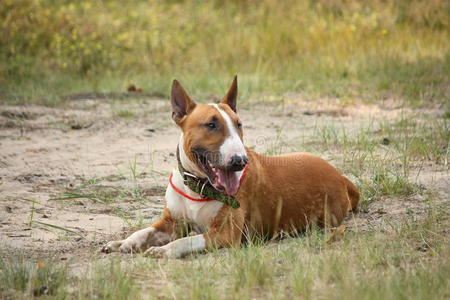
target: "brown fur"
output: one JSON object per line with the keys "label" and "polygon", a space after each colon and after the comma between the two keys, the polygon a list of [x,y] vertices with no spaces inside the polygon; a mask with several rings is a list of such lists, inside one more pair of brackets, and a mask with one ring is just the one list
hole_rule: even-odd
{"label": "brown fur", "polygon": [[171,216],[170,212],[166,207],[163,211],[161,219],[151,225],[159,231],[164,232],[171,236],[175,236],[177,232],[177,222]]}
{"label": "brown fur", "polygon": [[[240,187],[237,197],[241,207],[235,210],[225,205],[215,217],[204,236],[206,240],[207,247],[220,247],[240,244],[243,237],[252,236],[256,234],[260,236],[272,237],[281,231],[290,233],[301,231],[313,224],[321,227],[330,226],[338,226],[350,210],[356,209],[359,199],[359,192],[352,182],[342,175],[331,165],[319,157],[306,153],[296,153],[277,156],[265,156],[258,154],[247,148],[246,150],[249,158],[248,171]],[[193,147],[200,145],[210,151],[217,151],[228,134],[225,122],[218,111],[209,105],[196,104],[188,97],[186,91],[177,92],[181,97],[182,106],[191,108],[179,117],[174,119],[182,130],[186,141],[183,147],[189,158],[195,162],[191,151]],[[236,78],[232,86],[219,106],[229,115],[242,140],[244,132],[236,126],[240,119],[235,112],[235,99],[237,92]],[[208,122],[215,117],[222,125],[218,131],[213,133],[207,131],[202,125]],[[182,89],[178,82],[174,89]]]}
{"label": "brown fur", "polygon": [[[213,153],[215,151],[222,145],[224,140],[229,133],[224,119],[217,110],[209,105],[200,104],[196,105],[191,114],[182,119],[178,124],[183,132],[186,143],[183,146],[185,152],[192,161],[196,161],[191,150],[197,146],[201,145],[204,148]],[[221,126],[217,131],[212,134],[202,125],[209,122],[215,118]],[[228,105],[220,104],[219,107],[233,115],[232,120],[235,124],[239,121],[239,117],[230,109]],[[242,140],[243,134],[242,129],[236,129]]]}
{"label": "brown fur", "polygon": [[350,210],[356,209],[359,199],[359,193],[354,184],[341,174],[331,165],[319,157],[306,153],[299,153],[269,157],[260,155],[247,148],[250,159],[247,175],[243,181],[237,196],[241,206],[238,210],[224,206],[212,223],[205,236],[208,247],[221,247],[240,244],[243,238],[257,236],[272,237],[281,231],[291,233],[301,231],[314,224],[321,227],[328,226],[338,226]]}
{"label": "brown fur", "polygon": [[[319,157],[305,153],[297,153],[270,157],[260,155],[247,148],[250,160],[247,175],[242,183],[238,195],[238,199],[241,204],[249,230],[271,237],[279,231],[291,232],[304,229],[308,226],[314,224],[321,226],[336,226],[340,224],[350,208],[356,207],[359,198],[359,194],[353,184],[328,163]],[[353,190],[350,196],[348,189]]]}
{"label": "brown fur", "polygon": [[[134,249],[143,250],[151,246],[146,253],[156,256],[172,256],[177,257],[191,250],[191,244],[197,246],[191,251],[198,251],[204,248],[223,247],[232,245],[239,246],[244,238],[250,238],[255,235],[270,238],[275,236],[280,232],[295,233],[303,230],[312,225],[323,227],[339,225],[350,210],[356,210],[360,196],[358,190],[352,182],[342,175],[331,165],[319,157],[306,153],[295,153],[276,156],[263,156],[246,147],[248,159],[247,170],[236,196],[240,204],[239,208],[235,209],[225,205],[214,215],[206,232],[195,239],[197,244],[193,243],[195,237],[175,240],[181,226],[179,222],[172,217],[168,207],[164,210],[162,219],[152,225],[157,231],[142,230],[135,233],[125,240],[110,242],[101,249],[106,252],[117,251],[128,252]],[[174,120],[183,132],[184,145],[180,145],[190,160],[197,166],[193,151],[197,147],[217,153],[229,134],[226,122],[218,110],[211,105],[197,104],[192,101],[178,82],[174,80],[171,99]],[[242,142],[243,134],[236,108],[237,82],[236,76],[231,87],[219,106],[230,118]],[[212,131],[206,125],[213,120],[218,127]],[[168,245],[156,247],[165,243]]]}

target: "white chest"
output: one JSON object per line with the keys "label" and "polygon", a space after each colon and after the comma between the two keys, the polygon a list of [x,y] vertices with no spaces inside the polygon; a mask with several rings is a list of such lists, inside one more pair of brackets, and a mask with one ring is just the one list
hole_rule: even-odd
{"label": "white chest", "polygon": [[[176,219],[187,219],[205,227],[208,227],[211,222],[215,217],[224,204],[218,201],[213,201],[197,202],[184,197],[174,190],[170,184],[169,184],[167,188],[165,196],[166,200],[166,207],[170,212],[172,217]],[[201,196],[188,188],[183,184],[183,180],[177,169],[172,172],[172,182],[177,188],[186,194],[194,198],[201,198]]]}

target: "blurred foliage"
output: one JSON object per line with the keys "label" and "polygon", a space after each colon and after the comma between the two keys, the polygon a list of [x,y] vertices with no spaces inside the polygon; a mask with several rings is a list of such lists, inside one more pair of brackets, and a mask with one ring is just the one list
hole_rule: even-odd
{"label": "blurred foliage", "polygon": [[[73,78],[79,80],[75,89],[113,90],[122,89],[128,79],[140,80],[145,88],[166,93],[171,78],[178,76],[201,91],[210,89],[214,92],[235,73],[243,74],[248,83],[249,92],[304,92],[309,95],[323,95],[371,98],[372,91],[384,91],[381,95],[375,93],[374,97],[397,95],[417,100],[441,100],[448,95],[450,20],[450,2],[445,0],[413,1],[382,0],[370,1],[343,0],[275,1],[110,1],[2,0],[0,4],[0,85],[5,96],[17,94],[18,87],[30,88],[46,84],[51,87]],[[101,82],[113,78],[113,83],[106,84]],[[145,77],[153,78],[146,82]]]}

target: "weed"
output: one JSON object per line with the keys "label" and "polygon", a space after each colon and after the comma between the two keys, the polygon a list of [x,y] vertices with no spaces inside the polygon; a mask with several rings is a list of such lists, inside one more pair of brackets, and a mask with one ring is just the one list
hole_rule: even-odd
{"label": "weed", "polygon": [[385,167],[381,163],[375,167],[374,165],[369,177],[360,177],[359,187],[362,195],[362,201],[359,208],[363,211],[367,209],[367,204],[376,200],[383,196],[395,197],[396,196],[407,196],[416,191],[416,187],[409,181],[408,177],[396,170]]}
{"label": "weed", "polygon": [[131,110],[122,109],[120,110],[119,110],[114,114],[118,117],[123,118],[130,118],[135,116],[134,112],[130,111]]}
{"label": "weed", "polygon": [[86,194],[71,192],[64,192],[62,196],[60,197],[51,198],[48,200],[53,201],[65,200],[80,199],[88,199],[94,202],[102,202],[102,200],[97,198],[97,196],[93,194]]}
{"label": "weed", "polygon": [[8,289],[13,289],[18,291],[25,292],[28,286],[29,281],[31,276],[30,270],[32,270],[34,266],[31,262],[26,260],[22,257],[15,257],[8,260],[0,258],[0,284],[0,290],[5,291]]}
{"label": "weed", "polygon": [[68,271],[67,266],[59,266],[54,263],[50,262],[38,262],[37,264],[38,266],[34,278],[32,282],[33,288],[33,296],[52,295],[58,295],[58,297],[63,297],[67,292],[65,289],[68,283]]}
{"label": "weed", "polygon": [[257,142],[268,142],[267,148],[265,152],[264,151],[264,155],[279,155],[283,153],[283,150],[286,145],[287,144],[283,141],[282,134],[283,128],[277,128],[277,132],[276,135],[275,140],[270,140],[265,138]]}
{"label": "weed", "polygon": [[112,260],[105,264],[96,263],[87,275],[78,282],[79,288],[77,291],[79,298],[98,299],[132,299],[138,296],[137,291],[135,288],[135,281],[126,270],[126,269],[122,267],[120,261]]}
{"label": "weed", "polygon": [[18,292],[23,295],[34,296],[51,295],[61,297],[65,295],[68,282],[68,271],[66,265],[59,265],[51,261],[47,262],[34,262],[21,256],[16,256],[6,259],[0,258],[0,295],[8,295],[8,292]]}
{"label": "weed", "polygon": [[400,120],[392,121],[385,120],[376,124],[370,120],[368,125],[355,132],[348,132],[344,126],[333,123],[315,127],[314,133],[306,145],[317,145],[343,161],[340,166],[345,174],[351,174],[356,179],[362,195],[361,209],[366,210],[369,203],[378,199],[383,196],[391,197],[408,196],[420,191],[419,186],[415,184],[410,177],[412,171],[416,172],[416,178],[418,177],[423,164],[428,161],[438,164],[445,164],[448,159],[450,137],[447,119],[437,119],[429,120],[427,116],[416,117],[412,116],[403,116]]}
{"label": "weed", "polygon": [[447,159],[450,140],[450,125],[447,119],[436,119],[430,120],[426,118],[418,118],[425,120],[417,121],[412,117],[405,118],[393,123],[385,122],[380,125],[380,132],[386,136],[391,141],[394,148],[403,155],[405,164],[409,160],[426,160],[433,161],[437,163],[442,163]]}
{"label": "weed", "polygon": [[56,229],[64,231],[70,233],[75,234],[82,238],[84,238],[84,235],[76,231],[74,231],[64,227],[56,225],[43,222],[39,221],[33,221],[33,223],[47,227]]}
{"label": "weed", "polygon": [[232,250],[232,256],[229,260],[233,263],[229,265],[229,271],[232,279],[232,283],[234,290],[238,291],[239,289],[250,290],[255,287],[269,285],[273,279],[273,263],[270,258],[266,256],[265,250],[260,246],[254,246],[250,245],[244,249]]}

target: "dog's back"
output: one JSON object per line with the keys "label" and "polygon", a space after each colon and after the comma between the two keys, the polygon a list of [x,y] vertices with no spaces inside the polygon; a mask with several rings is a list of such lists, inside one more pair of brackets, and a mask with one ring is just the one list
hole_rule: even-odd
{"label": "dog's back", "polygon": [[347,178],[342,175],[331,165],[319,157],[306,153],[296,153],[277,156],[262,156],[248,149],[249,157],[248,173],[242,184],[238,196],[242,208],[245,212],[248,227],[265,235],[271,235],[280,230],[286,231],[301,230],[312,224],[316,224],[320,226],[338,226],[349,211],[355,209],[359,200],[359,193],[356,187]]}

